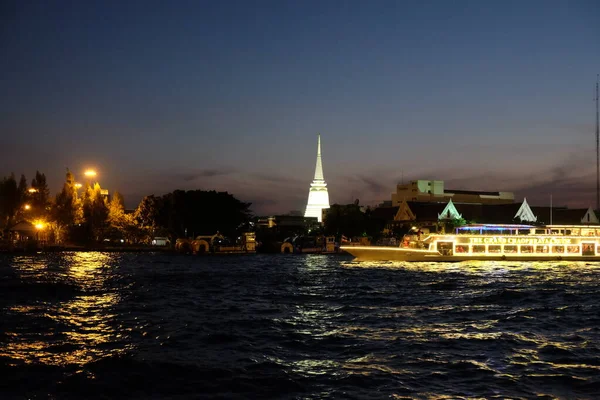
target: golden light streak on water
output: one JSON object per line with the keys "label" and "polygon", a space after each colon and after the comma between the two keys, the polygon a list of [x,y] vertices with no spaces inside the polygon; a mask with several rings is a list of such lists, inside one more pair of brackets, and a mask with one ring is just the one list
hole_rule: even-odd
{"label": "golden light streak on water", "polygon": [[[108,346],[111,342],[119,341],[127,332],[117,332],[113,321],[116,315],[112,310],[121,300],[121,294],[114,292],[106,292],[102,290],[107,276],[102,270],[109,267],[110,256],[95,252],[79,252],[73,254],[65,272],[78,294],[68,301],[53,303],[46,302],[34,305],[11,307],[10,312],[23,315],[24,319],[28,315],[43,312],[43,317],[61,326],[66,326],[62,335],[55,336],[51,329],[46,332],[24,333],[16,331],[6,333],[19,339],[10,342],[6,348],[0,350],[0,355],[20,360],[28,364],[39,363],[49,365],[63,366],[70,364],[83,365],[90,362],[126,351],[129,347]],[[49,267],[44,261],[21,264],[20,273],[29,275],[43,273]]]}

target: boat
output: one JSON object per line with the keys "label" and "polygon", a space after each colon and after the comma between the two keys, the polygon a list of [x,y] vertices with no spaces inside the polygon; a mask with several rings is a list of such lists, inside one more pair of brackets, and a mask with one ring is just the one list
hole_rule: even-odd
{"label": "boat", "polygon": [[397,247],[383,246],[357,246],[345,245],[340,248],[355,257],[355,261],[396,261],[419,262],[456,262],[473,260],[508,261],[554,261],[559,260],[582,261],[600,261],[600,226],[596,225],[579,226],[561,225],[548,225],[542,226],[511,224],[471,224],[459,227],[449,234],[442,233],[422,234],[420,230],[411,230]]}

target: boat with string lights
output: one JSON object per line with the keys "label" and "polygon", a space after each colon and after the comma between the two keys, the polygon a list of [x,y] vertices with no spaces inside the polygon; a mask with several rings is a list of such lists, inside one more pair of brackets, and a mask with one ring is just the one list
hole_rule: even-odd
{"label": "boat with string lights", "polygon": [[581,226],[555,225],[540,226],[511,224],[472,224],[459,227],[451,234],[433,234],[423,235],[420,231],[414,230],[404,236],[399,247],[379,246],[356,246],[346,245],[339,248],[355,256],[355,261],[398,261],[421,262],[455,262],[472,260],[545,261],[567,260],[576,261],[600,261],[600,226],[596,225]]}

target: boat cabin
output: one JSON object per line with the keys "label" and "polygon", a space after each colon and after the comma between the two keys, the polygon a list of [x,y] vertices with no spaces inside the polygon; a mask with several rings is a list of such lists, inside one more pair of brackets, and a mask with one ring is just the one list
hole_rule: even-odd
{"label": "boat cabin", "polygon": [[527,257],[536,255],[543,256],[600,256],[600,226],[551,225],[543,226],[508,224],[504,225],[477,224],[457,227],[454,234],[434,234],[423,239],[422,245],[410,246],[423,248],[436,251],[442,255],[485,256],[501,256],[506,255]]}

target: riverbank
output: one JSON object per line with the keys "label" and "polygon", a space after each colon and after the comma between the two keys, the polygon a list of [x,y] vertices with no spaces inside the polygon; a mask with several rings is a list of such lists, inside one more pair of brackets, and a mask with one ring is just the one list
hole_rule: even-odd
{"label": "riverbank", "polygon": [[54,245],[50,246],[38,246],[16,247],[0,247],[0,253],[20,253],[53,252],[66,252],[70,251],[85,252],[137,252],[144,253],[148,252],[171,253],[175,253],[175,250],[167,247],[147,246],[114,246],[92,245]]}

